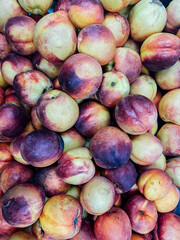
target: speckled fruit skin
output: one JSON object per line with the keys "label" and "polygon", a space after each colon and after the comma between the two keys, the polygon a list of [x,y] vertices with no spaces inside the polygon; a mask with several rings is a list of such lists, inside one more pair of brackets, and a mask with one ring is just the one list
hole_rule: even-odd
{"label": "speckled fruit skin", "polygon": [[37,70],[29,70],[31,71],[22,72],[16,75],[13,81],[13,87],[17,96],[18,96],[19,100],[24,103],[31,107],[37,106],[36,105],[38,100],[43,93],[51,89],[52,85],[52,83],[50,79],[43,73]]}
{"label": "speckled fruit skin", "polygon": [[104,9],[110,12],[117,12],[123,9],[123,8],[127,7],[131,0],[109,0],[111,1],[107,0],[100,0],[101,4],[103,5]]}
{"label": "speckled fruit skin", "polygon": [[176,34],[178,32],[180,25],[180,18],[179,14],[180,8],[180,2],[178,0],[174,0],[170,2],[169,3],[169,4],[167,8],[166,7],[167,13],[167,20],[165,30],[168,32],[172,32],[170,33]]}
{"label": "speckled fruit skin", "polygon": [[17,232],[12,235],[11,236],[9,240],[36,240],[35,236],[32,234],[27,232],[21,231],[19,231]]}
{"label": "speckled fruit skin", "polygon": [[[132,144],[130,139],[127,134],[116,127],[109,126],[99,130],[93,137],[90,142],[90,150],[95,161],[97,165],[103,168],[108,169],[120,167],[128,161],[132,150]],[[108,140],[111,139],[111,141]]]}
{"label": "speckled fruit skin", "polygon": [[116,47],[120,47],[124,45],[128,38],[129,37],[130,29],[129,23],[127,19],[120,14],[118,13],[107,13],[105,16],[103,23],[103,25],[109,28],[112,32],[115,38],[116,42]]}
{"label": "speckled fruit skin", "polygon": [[83,147],[79,148],[71,149],[62,155],[58,162],[57,171],[58,176],[65,182],[74,185],[80,185],[85,183],[89,181],[95,174],[95,168],[94,164],[91,159],[92,159],[92,156],[89,150],[90,149],[84,148],[86,147]]}
{"label": "speckled fruit skin", "polygon": [[143,43],[141,47],[141,55],[140,53],[142,63],[148,70],[156,72],[156,71],[160,71],[168,68],[175,64],[179,58],[180,54],[180,39],[176,36],[172,34],[168,33],[155,33],[148,37]]}
{"label": "speckled fruit skin", "polygon": [[133,95],[129,95],[121,100],[116,106],[115,111],[115,118],[118,125],[118,126],[126,132],[133,135],[137,135],[142,134],[146,132],[152,128],[157,120],[157,110],[155,106],[151,100],[144,96],[136,94],[131,94]]}
{"label": "speckled fruit skin", "polygon": [[31,225],[35,222],[36,222],[40,215],[44,204],[45,199],[45,195],[42,189],[37,186],[34,185],[29,183],[20,183],[7,190],[2,199],[2,215],[6,222],[13,226],[18,227],[27,227]]}
{"label": "speckled fruit skin", "polygon": [[115,207],[114,206],[111,210],[100,216],[98,216],[95,222],[94,227],[95,236],[97,240],[102,240],[100,239],[109,240],[129,240],[131,239],[132,231],[131,224],[128,216],[125,212],[125,211],[119,208]]}
{"label": "speckled fruit skin", "polygon": [[9,19],[6,23],[4,29],[5,34],[9,47],[15,52],[22,55],[29,55],[35,52],[36,50],[33,41],[33,35],[36,24],[35,20],[27,16],[16,16],[14,17]]}
{"label": "speckled fruit skin", "polygon": [[95,0],[85,0],[87,1],[79,0],[71,0],[71,1],[69,9],[69,17],[71,21],[75,27],[81,29],[89,25],[94,24],[100,24],[103,22],[104,18],[104,11],[102,6],[99,1]]}
{"label": "speckled fruit skin", "polygon": [[40,217],[40,222],[43,230],[49,235],[53,238],[58,239],[67,239],[71,238],[76,235],[79,231],[81,227],[82,217],[82,208],[79,202],[74,197],[62,194],[58,195],[51,198],[46,202],[44,206],[43,211]]}
{"label": "speckled fruit skin", "polygon": [[180,217],[177,215],[173,213],[170,212],[168,213],[159,214],[158,219],[157,225],[153,231],[153,236],[155,240],[171,240],[171,239],[175,240],[179,240],[180,232]]}
{"label": "speckled fruit skin", "polygon": [[80,54],[75,54],[66,60],[62,66],[58,77],[60,85],[63,91],[67,92],[70,96],[76,99],[88,98],[88,97],[97,92],[102,80],[102,69],[100,65],[97,60],[85,54],[79,53]]}
{"label": "speckled fruit skin", "polygon": [[168,160],[165,171],[172,179],[174,184],[178,187],[180,188],[180,181],[179,177],[180,169],[180,157],[174,157],[176,158],[172,158],[168,159]]}
{"label": "speckled fruit skin", "polygon": [[149,169],[142,173],[139,178],[137,183],[139,190],[145,197],[147,199],[151,201],[154,201],[158,199],[162,198],[167,194],[171,187],[172,183],[172,179],[163,171],[159,169]]}
{"label": "speckled fruit skin", "polygon": [[104,106],[101,104],[95,101],[88,101],[86,102],[81,104],[80,107],[80,111],[78,119],[76,123],[75,124],[76,129],[84,136],[88,137],[92,137],[97,131],[104,127],[106,127],[110,125],[111,116],[110,115],[109,109]]}
{"label": "speckled fruit skin", "polygon": [[81,30],[78,36],[78,51],[81,53],[87,54],[96,59],[102,66],[107,64],[113,59],[116,49],[116,41],[114,36],[112,32],[105,26],[101,24],[91,24]]}
{"label": "speckled fruit skin", "polygon": [[0,136],[5,137],[11,138],[16,137],[23,132],[24,128],[26,127],[27,119],[24,109],[13,104],[8,103],[4,103],[0,108]]}
{"label": "speckled fruit skin", "polygon": [[136,80],[139,76],[141,72],[142,66],[141,60],[139,55],[136,51],[126,47],[120,47],[118,48],[117,48],[114,56],[114,60],[115,64],[114,69],[123,73],[128,79],[130,84]]}
{"label": "speckled fruit skin", "polygon": [[[22,156],[24,160],[33,166],[38,167],[45,167],[50,165],[56,162],[61,156],[63,152],[63,148],[64,146],[62,138],[57,134],[54,132],[47,130],[43,129],[45,130],[36,130],[31,132],[23,138],[20,148],[20,151]],[[34,151],[31,150],[34,149]]]}
{"label": "speckled fruit skin", "polygon": [[79,114],[79,107],[75,100],[66,93],[62,91],[58,90],[52,90],[42,95],[39,99],[36,106],[36,110],[37,116],[44,127],[56,132],[63,132],[69,129],[74,125],[78,118]]}
{"label": "speckled fruit skin", "polygon": [[142,234],[146,234],[150,232],[154,229],[155,226],[157,221],[158,215],[155,204],[152,202],[148,200],[143,196],[139,194],[140,195],[135,195],[131,197],[127,200],[125,204],[124,209],[129,217],[131,222],[132,228],[135,232]]}
{"label": "speckled fruit skin", "polygon": [[33,69],[33,68],[32,64],[30,60],[24,57],[14,53],[11,53],[3,59],[1,67],[2,74],[5,81],[11,85],[13,85],[13,81],[15,76],[19,73],[28,71]]}
{"label": "speckled fruit skin", "polygon": [[76,34],[74,27],[68,18],[68,16],[66,12],[62,11],[57,11],[57,12],[49,14],[40,19],[35,28],[33,38],[34,44],[39,53],[48,61],[53,63],[53,64],[57,65],[61,63],[64,61],[75,52],[76,48],[77,39]]}

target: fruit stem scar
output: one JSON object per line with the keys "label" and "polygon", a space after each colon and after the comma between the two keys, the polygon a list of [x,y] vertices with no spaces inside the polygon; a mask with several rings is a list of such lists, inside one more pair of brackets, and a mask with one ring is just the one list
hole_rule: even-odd
{"label": "fruit stem scar", "polygon": [[151,4],[152,3],[159,5],[158,6],[162,7],[164,5],[158,0],[152,0]]}
{"label": "fruit stem scar", "polygon": [[112,87],[116,85],[116,83],[115,82],[111,82],[111,85]]}
{"label": "fruit stem scar", "polygon": [[141,214],[143,214],[145,213],[141,210],[139,210],[140,215]]}

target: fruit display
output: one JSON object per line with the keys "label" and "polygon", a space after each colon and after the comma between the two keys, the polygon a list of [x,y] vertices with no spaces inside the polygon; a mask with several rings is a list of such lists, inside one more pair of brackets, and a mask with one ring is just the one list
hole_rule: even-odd
{"label": "fruit display", "polygon": [[180,240],[180,0],[5,0],[0,0],[0,240]]}

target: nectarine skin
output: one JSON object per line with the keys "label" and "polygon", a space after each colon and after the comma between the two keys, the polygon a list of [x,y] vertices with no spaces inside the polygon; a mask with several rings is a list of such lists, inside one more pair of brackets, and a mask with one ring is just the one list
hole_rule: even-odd
{"label": "nectarine skin", "polygon": [[130,139],[127,134],[116,127],[109,126],[99,130],[93,137],[90,142],[90,150],[95,161],[97,165],[103,168],[108,169],[120,167],[128,161],[132,150],[132,144]]}

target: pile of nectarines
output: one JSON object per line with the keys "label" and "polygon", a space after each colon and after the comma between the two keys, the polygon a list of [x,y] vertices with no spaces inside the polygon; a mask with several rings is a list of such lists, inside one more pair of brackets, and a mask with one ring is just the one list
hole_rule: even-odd
{"label": "pile of nectarines", "polygon": [[180,218],[177,208],[180,197],[180,28],[180,0],[165,1],[151,0],[0,0],[0,240],[180,240]]}

